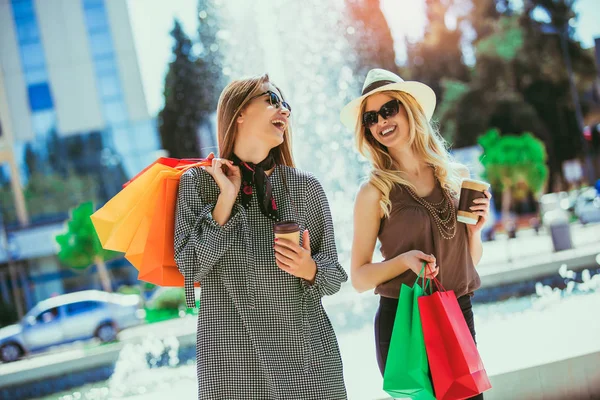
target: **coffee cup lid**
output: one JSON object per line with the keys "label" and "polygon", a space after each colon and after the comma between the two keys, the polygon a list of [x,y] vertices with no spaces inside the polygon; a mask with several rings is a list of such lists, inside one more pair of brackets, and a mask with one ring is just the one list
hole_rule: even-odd
{"label": "coffee cup lid", "polygon": [[281,221],[283,222],[278,222],[274,224],[274,233],[278,233],[282,234],[287,233],[291,233],[299,231],[299,224],[293,221]]}
{"label": "coffee cup lid", "polygon": [[[462,187],[463,185],[464,187],[466,182],[468,187],[469,185],[470,184],[474,184],[471,186],[482,186],[486,188],[486,189],[490,187],[490,184],[487,182],[475,179],[468,178],[464,178],[462,182]],[[480,189],[475,187],[472,189]]]}

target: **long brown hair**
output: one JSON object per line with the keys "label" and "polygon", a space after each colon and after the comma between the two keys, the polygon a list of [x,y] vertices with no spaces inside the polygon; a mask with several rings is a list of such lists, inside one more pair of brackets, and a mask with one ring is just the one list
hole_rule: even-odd
{"label": "long brown hair", "polygon": [[[263,91],[262,87],[264,83],[270,82],[268,75],[264,75],[243,79],[233,81],[227,85],[220,96],[217,108],[217,122],[218,144],[220,157],[230,159],[233,154],[234,144],[238,133],[236,120],[238,115],[245,107],[252,97],[259,95]],[[296,167],[292,155],[291,128],[288,124],[284,132],[284,140],[282,144],[272,149],[271,152],[277,164]],[[274,85],[282,96],[284,97],[282,92],[278,87]]]}
{"label": "long brown hair", "polygon": [[[459,169],[461,165],[454,162],[447,148],[447,144],[434,126],[430,123],[421,107],[414,97],[402,91],[383,91],[380,92],[400,101],[401,105],[405,108],[408,117],[409,127],[409,145],[417,155],[433,168],[435,175],[443,187],[454,194],[459,192],[461,180]],[[395,184],[401,184],[416,189],[410,182],[403,177],[403,172],[399,170],[398,164],[393,160],[386,147],[379,143],[363,125],[359,117],[355,132],[356,141],[359,152],[371,161],[372,170],[368,181],[381,192],[380,207],[387,218],[391,210],[391,202],[389,196],[391,190]],[[362,116],[366,108],[366,97],[362,102],[359,115]]]}

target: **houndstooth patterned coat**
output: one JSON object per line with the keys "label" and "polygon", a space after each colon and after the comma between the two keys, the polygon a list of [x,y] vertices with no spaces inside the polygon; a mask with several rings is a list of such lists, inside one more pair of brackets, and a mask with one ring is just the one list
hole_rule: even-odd
{"label": "houndstooth patterned coat", "polygon": [[[189,170],[181,177],[177,205],[175,235],[175,261],[185,278],[186,300],[189,307],[194,307],[193,281],[201,281],[200,304],[197,331],[197,358],[198,398],[203,400],[236,399],[302,399],[329,400],[346,399],[341,357],[333,328],[321,304],[322,296],[335,294],[348,277],[337,259],[333,226],[327,199],[321,185],[314,176],[290,167],[276,166],[270,177],[281,220],[293,220],[299,223],[302,231],[309,229],[312,255],[317,265],[316,281],[312,285],[279,269],[275,263],[273,222],[261,213],[255,195],[247,210],[242,206],[239,197],[226,224],[221,226],[214,221],[211,213],[216,203],[219,192],[218,186],[206,171],[199,168]],[[284,173],[289,194],[282,179]]]}

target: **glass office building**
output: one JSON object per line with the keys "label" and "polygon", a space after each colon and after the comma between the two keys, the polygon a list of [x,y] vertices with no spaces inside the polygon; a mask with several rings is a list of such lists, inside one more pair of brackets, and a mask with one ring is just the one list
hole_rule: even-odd
{"label": "glass office building", "polygon": [[[126,1],[88,0],[0,0],[0,77],[3,83],[0,92],[0,128],[0,151],[9,152],[16,163],[20,179],[26,191],[30,224],[20,227],[9,195],[11,169],[0,157],[0,187],[2,195],[0,207],[11,247],[19,251],[0,251],[0,288],[10,290],[20,287],[20,296],[31,304],[52,294],[85,288],[86,284],[76,279],[69,281],[73,273],[57,265],[54,235],[60,230],[67,215],[69,201],[86,200],[86,195],[101,203],[119,191],[123,182],[156,158],[160,143],[154,119],[148,114]],[[10,279],[5,264],[9,255],[19,267],[16,279]],[[52,187],[52,182],[72,182],[63,188]],[[6,142],[6,129],[10,129],[10,143]],[[126,284],[128,273],[121,277]],[[117,270],[114,278],[120,279]]]}

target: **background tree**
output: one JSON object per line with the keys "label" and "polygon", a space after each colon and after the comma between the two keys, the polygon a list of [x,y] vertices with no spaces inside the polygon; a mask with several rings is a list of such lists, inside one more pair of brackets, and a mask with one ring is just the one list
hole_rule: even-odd
{"label": "background tree", "polygon": [[221,13],[224,6],[223,1],[219,0],[199,0],[198,5],[198,11],[199,23],[198,28],[199,46],[198,57],[196,61],[197,69],[197,74],[196,79],[199,84],[200,95],[199,96],[201,102],[196,105],[202,118],[206,118],[216,110],[218,99],[227,82],[223,74],[224,64],[223,56],[226,52],[231,51],[225,38],[221,33],[223,23]]}
{"label": "background tree", "polygon": [[484,168],[484,178],[494,187],[502,193],[501,199],[502,215],[506,217],[511,209],[512,202],[517,192],[521,191],[523,196],[530,192],[537,197],[541,192],[548,178],[547,155],[543,142],[528,132],[521,135],[508,135],[500,136],[499,129],[490,129],[486,134],[480,137],[478,141],[483,150],[480,160]]}
{"label": "background tree", "polygon": [[[33,221],[38,220],[40,216],[51,218],[59,218],[65,215],[70,209],[85,201],[96,201],[98,187],[97,180],[90,175],[79,176],[70,170],[66,178],[53,172],[46,174],[36,172],[30,175],[23,191],[27,208]],[[0,202],[6,224],[13,224],[17,222],[17,217],[10,185],[0,186]]]}
{"label": "background tree", "polygon": [[[473,42],[476,62],[473,67],[471,81],[465,86],[454,80],[443,79],[441,83],[444,95],[437,114],[440,121],[442,134],[458,148],[477,144],[477,138],[490,127],[498,128],[501,134],[528,131],[544,141],[548,154],[551,181],[562,175],[561,166],[563,161],[576,157],[581,151],[581,142],[569,91],[569,83],[561,50],[559,36],[545,33],[544,25],[554,21],[569,21],[573,16],[572,1],[560,0],[529,0],[522,9],[511,9],[511,2],[496,0],[475,1],[467,19],[475,34]],[[570,31],[568,45],[573,64],[574,75],[580,91],[590,87],[595,76],[594,64],[592,54],[582,49]],[[546,12],[545,22],[538,20],[545,15],[540,10]]]}
{"label": "background tree", "polygon": [[395,59],[394,42],[388,23],[381,9],[380,0],[345,0],[346,5],[345,10],[347,14],[348,22],[348,26],[346,30],[346,35],[356,57],[354,62],[355,66],[354,71],[356,76],[364,79],[369,70],[375,68],[381,68],[392,71],[396,71],[397,67]]}
{"label": "background tree", "polygon": [[[553,144],[551,160],[552,169],[560,171],[563,161],[575,158],[583,152],[583,116],[576,116],[579,111],[575,106],[573,94],[570,87],[569,74],[565,57],[566,51],[572,65],[571,73],[576,87],[575,91],[578,98],[582,99],[582,93],[590,88],[597,76],[593,54],[583,49],[575,37],[575,29],[570,23],[576,19],[573,0],[530,0],[525,3],[521,19],[526,38],[523,55],[518,66],[524,77],[520,90],[526,101],[534,107],[547,127]],[[586,108],[587,104],[583,103],[581,108]]]}
{"label": "background tree", "polygon": [[102,247],[90,218],[94,211],[94,207],[92,202],[85,202],[72,210],[71,215],[71,219],[67,221],[66,232],[60,235],[57,235],[55,239],[59,246],[58,259],[65,265],[76,270],[83,270],[94,264],[96,265],[101,284],[104,291],[108,292],[112,292],[112,286],[110,276],[106,266],[106,261],[117,257],[121,254],[112,251],[104,250]]}
{"label": "background tree", "polygon": [[[426,27],[422,40],[412,43],[407,41],[407,59],[404,76],[426,83],[433,89],[439,102],[443,97],[442,83],[443,79],[449,79],[466,82],[470,80],[469,68],[465,64],[462,47],[463,37],[462,23],[467,4],[465,0],[426,0]],[[452,27],[446,22],[452,18],[456,23]]]}
{"label": "background tree", "polygon": [[162,147],[168,152],[171,157],[182,158],[194,158],[199,156],[200,146],[197,133],[203,114],[201,110],[203,89],[201,83],[197,78],[200,75],[195,56],[192,52],[192,42],[183,30],[179,21],[175,20],[174,27],[171,34],[175,42],[173,48],[174,57],[170,65],[165,81],[164,94],[165,104],[158,116],[158,124]]}
{"label": "background tree", "polygon": [[40,163],[31,143],[26,143],[24,153],[25,165],[26,165],[28,174],[32,174],[40,170]]}

